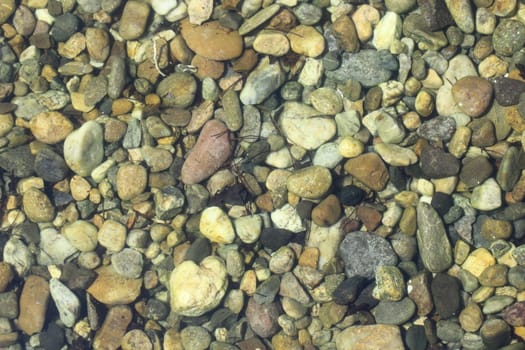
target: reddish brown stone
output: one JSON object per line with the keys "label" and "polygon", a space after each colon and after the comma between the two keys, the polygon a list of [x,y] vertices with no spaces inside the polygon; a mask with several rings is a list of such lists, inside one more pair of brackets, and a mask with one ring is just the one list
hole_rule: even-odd
{"label": "reddish brown stone", "polygon": [[31,275],[26,280],[20,298],[20,314],[18,320],[18,327],[26,334],[31,335],[42,331],[44,325],[46,312],[50,294],[48,281],[39,276]]}

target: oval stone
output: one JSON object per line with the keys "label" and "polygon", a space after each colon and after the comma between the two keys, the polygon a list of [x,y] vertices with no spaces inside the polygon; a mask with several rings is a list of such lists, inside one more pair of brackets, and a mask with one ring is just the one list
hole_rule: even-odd
{"label": "oval stone", "polygon": [[332,183],[332,177],[328,169],[320,166],[312,166],[298,170],[288,177],[287,182],[287,190],[303,198],[312,199],[319,199],[328,191]]}

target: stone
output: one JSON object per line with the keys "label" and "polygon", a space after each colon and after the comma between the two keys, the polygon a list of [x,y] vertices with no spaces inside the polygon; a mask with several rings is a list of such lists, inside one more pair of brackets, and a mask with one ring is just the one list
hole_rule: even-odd
{"label": "stone", "polygon": [[418,161],[417,155],[409,148],[402,147],[394,144],[383,143],[379,143],[374,145],[374,149],[387,164],[394,166],[408,166],[414,164]]}
{"label": "stone", "polygon": [[503,319],[510,325],[514,327],[518,327],[525,326],[525,301],[521,301],[513,304],[507,307],[503,312]]}
{"label": "stone", "polygon": [[50,200],[45,193],[33,187],[24,192],[22,199],[22,203],[25,213],[29,220],[38,223],[51,222],[55,217],[55,210]]}
{"label": "stone", "polygon": [[111,262],[114,269],[118,274],[128,279],[136,279],[141,277],[143,266],[143,258],[141,253],[133,249],[126,248],[111,256]]}
{"label": "stone", "polygon": [[[332,24],[332,29],[333,33],[337,40],[339,45],[344,51],[349,52],[357,52],[360,46],[358,33],[354,21],[348,16],[342,15],[335,20]],[[311,11],[311,12],[315,13],[317,11]],[[301,24],[309,24],[304,22]],[[302,6],[299,4],[298,8]]]}
{"label": "stone", "polygon": [[499,208],[502,204],[501,195],[501,190],[497,182],[493,178],[489,178],[484,182],[480,185],[475,187],[472,192],[472,195],[470,201],[473,208],[475,209],[487,211],[492,210]]}
{"label": "stone", "polygon": [[519,155],[519,150],[515,147],[509,147],[503,156],[499,167],[496,176],[496,180],[500,186],[502,190],[508,192],[512,190],[520,177],[521,173],[519,169],[514,165],[518,163]]}
{"label": "stone", "polygon": [[91,27],[86,29],[85,35],[86,41],[86,48],[88,52],[91,59],[98,62],[105,62],[108,57],[110,53],[110,38],[108,32],[102,28]]}
{"label": "stone", "polygon": [[510,238],[513,229],[511,223],[507,221],[503,220],[499,220],[490,218],[488,218],[482,222],[481,228],[480,235],[485,239],[489,241],[494,241],[500,239],[506,239]]}
{"label": "stone", "polygon": [[525,82],[515,79],[508,78],[504,77],[498,77],[494,79],[493,78],[492,82],[494,89],[494,93],[496,101],[502,106],[506,106],[517,105],[519,102],[520,96],[525,90]]}
{"label": "stone", "polygon": [[311,166],[296,171],[288,177],[286,184],[288,190],[300,197],[308,199],[316,199],[320,198],[326,194],[332,183],[332,178],[328,169],[318,166]]}
{"label": "stone", "polygon": [[88,287],[87,292],[98,301],[104,304],[109,305],[129,304],[136,300],[140,293],[142,285],[142,279],[128,279],[117,273],[113,266],[110,265],[101,267],[96,270],[97,276],[94,282]]}
{"label": "stone", "polygon": [[485,289],[486,291],[484,299],[485,299],[483,307],[483,314],[495,314],[499,313],[514,302],[514,298],[506,295],[497,295],[491,296],[491,287],[481,287],[479,290]]}
{"label": "stone", "polygon": [[348,160],[344,165],[344,170],[374,191],[380,191],[384,189],[389,179],[389,175],[385,165],[379,156],[374,153],[367,153]]}
{"label": "stone", "polygon": [[189,23],[196,25],[200,25],[211,17],[213,9],[213,1],[201,0],[193,0],[188,3],[188,7],[187,12],[188,10]]}
{"label": "stone", "polygon": [[123,9],[122,14],[120,21],[119,33],[121,37],[125,40],[134,40],[140,38],[144,34],[146,27],[150,11],[150,8],[147,3],[132,0],[127,2],[126,3]]}
{"label": "stone", "polygon": [[56,229],[52,228],[47,228],[40,231],[40,247],[42,251],[42,255],[46,254],[51,260],[54,264],[64,264],[67,259],[76,253],[77,253],[77,249],[71,245],[66,237],[60,234]]}
{"label": "stone", "polygon": [[507,284],[507,278],[508,266],[501,264],[494,264],[496,265],[489,266],[482,272],[478,278],[479,281],[482,286],[495,287],[501,287]]}
{"label": "stone", "polygon": [[202,260],[202,262],[198,265],[191,261],[185,261],[175,267],[171,274],[169,282],[170,301],[172,311],[178,314],[186,316],[199,316],[213,309],[218,306],[225,294],[228,284],[226,268],[223,262],[218,257],[210,256]]}
{"label": "stone", "polygon": [[58,42],[64,42],[70,38],[73,34],[77,32],[78,28],[80,25],[80,19],[73,14],[68,12],[55,17],[53,25],[51,29],[50,34],[53,39]]}
{"label": "stone", "polygon": [[263,54],[280,57],[288,53],[290,46],[288,38],[282,33],[262,30],[264,31],[258,33],[253,43],[253,49],[257,52]]}
{"label": "stone", "polygon": [[245,243],[250,244],[256,242],[259,238],[261,234],[262,228],[262,220],[260,216],[256,215],[252,215],[250,216],[245,216],[235,219],[234,222],[235,231],[240,240]]}
{"label": "stone", "polygon": [[72,246],[79,250],[83,252],[87,252],[92,251],[96,248],[97,244],[97,228],[91,223],[87,221],[81,220],[76,221],[66,225],[62,229],[62,234],[68,239]]}
{"label": "stone", "polygon": [[483,340],[484,345],[489,348],[499,348],[505,345],[509,342],[511,334],[511,330],[508,324],[504,321],[500,319],[494,318],[485,321],[482,326],[480,330],[480,334]]}
{"label": "stone", "polygon": [[375,277],[376,285],[373,291],[373,297],[379,300],[396,302],[401,300],[404,296],[405,286],[402,274],[400,270],[396,266],[378,265],[375,270]]}
{"label": "stone", "polygon": [[96,333],[93,340],[93,349],[100,350],[107,348],[117,348],[119,347],[128,327],[132,320],[133,313],[130,307],[126,305],[118,305],[110,308],[101,327]]}
{"label": "stone", "polygon": [[456,25],[465,33],[470,33],[474,32],[475,25],[474,20],[474,13],[471,6],[469,1],[465,0],[456,1],[444,0]]}
{"label": "stone", "polygon": [[197,90],[197,84],[195,78],[188,73],[182,72],[176,72],[161,80],[157,88],[156,92],[162,99],[162,103],[164,107],[186,108],[193,103]]}
{"label": "stone", "polygon": [[250,328],[258,335],[264,338],[270,337],[276,333],[280,329],[277,319],[279,315],[279,311],[276,303],[259,304],[252,298],[250,298],[247,305],[246,316]]}
{"label": "stone", "polygon": [[222,211],[219,207],[208,207],[202,212],[199,227],[202,234],[212,242],[227,244],[232,243],[235,238],[235,232],[232,223],[227,214]]}
{"label": "stone", "polygon": [[417,2],[424,20],[424,22],[430,31],[436,31],[444,28],[448,26],[453,24],[454,20],[446,5],[445,1],[435,0],[418,0]]}
{"label": "stone", "polygon": [[455,133],[456,129],[456,121],[451,117],[442,116],[438,116],[428,121],[424,122],[417,130],[418,135],[430,141],[449,141]]}
{"label": "stone", "polygon": [[335,340],[337,350],[351,349],[356,350],[383,349],[384,350],[401,350],[405,349],[399,327],[394,325],[384,325],[378,324],[376,325],[361,325],[348,327],[336,335]]}
{"label": "stone", "polygon": [[340,218],[342,213],[341,210],[341,205],[337,196],[331,194],[319,203],[312,211],[311,215],[312,219],[317,225],[322,226],[330,226],[336,223]]}
{"label": "stone", "polygon": [[[244,35],[249,33],[255,29],[274,16],[278,12],[280,8],[280,4],[272,4],[257,12],[258,8],[254,10],[255,14],[246,20],[244,22],[239,29],[239,34]],[[244,17],[249,17],[248,15]]]}
{"label": "stone", "polygon": [[443,271],[451,266],[453,262],[452,257],[452,248],[447,236],[444,225],[439,215],[432,206],[421,201],[417,206],[417,222],[418,224],[417,237],[419,253],[425,267],[432,272],[439,272]]}
{"label": "stone", "polygon": [[278,209],[274,210],[271,214],[271,219],[275,227],[288,230],[297,233],[302,232],[306,229],[302,222],[301,218],[295,208],[289,204],[285,204],[285,205]]}
{"label": "stone", "polygon": [[379,22],[374,30],[373,38],[372,43],[376,48],[378,50],[389,50],[393,42],[401,38],[402,30],[402,21],[400,16],[395,12],[391,11],[387,11],[383,16]]}
{"label": "stone", "polygon": [[4,24],[11,16],[15,11],[16,9],[16,4],[14,0],[4,0],[6,1],[2,1],[2,4],[0,12],[0,24]]}
{"label": "stone", "polygon": [[324,38],[314,27],[303,25],[298,25],[290,31],[287,35],[290,42],[290,46],[292,51],[300,55],[313,58],[317,57],[324,51],[325,47],[325,42]]}
{"label": "stone", "polygon": [[310,102],[314,108],[323,114],[328,115],[334,115],[342,111],[343,107],[343,103],[342,98],[338,95],[337,91],[331,88],[326,87],[322,87],[311,92],[310,97]]}
{"label": "stone", "polygon": [[203,327],[195,326],[188,326],[180,331],[180,335],[182,343],[185,349],[189,349],[202,350],[208,349],[211,342],[211,337],[207,330]]}
{"label": "stone", "polygon": [[437,273],[431,283],[432,296],[436,312],[443,319],[447,319],[458,313],[460,306],[460,284],[458,279],[444,273]]}
{"label": "stone", "polygon": [[63,158],[58,154],[54,152],[48,148],[42,148],[37,154],[35,158],[34,167],[35,173],[44,180],[52,183],[56,183],[65,178],[69,171],[69,170]]}
{"label": "stone", "polygon": [[116,187],[118,195],[122,200],[130,200],[140,194],[143,193],[147,185],[147,173],[146,169],[142,166],[137,164],[125,164],[120,166],[117,172],[116,179]]}
{"label": "stone", "polygon": [[64,141],[64,158],[66,163],[72,171],[81,176],[86,176],[90,175],[91,171],[97,167],[102,161],[104,156],[103,139],[103,129],[96,121],[88,121],[79,128],[70,133]]}
{"label": "stone", "polygon": [[73,327],[80,315],[80,310],[81,306],[80,301],[76,295],[68,288],[61,282],[57,278],[52,278],[49,282],[49,290],[52,298],[59,312],[60,320],[68,327]]}
{"label": "stone", "polygon": [[15,276],[14,271],[10,264],[9,264],[5,262],[0,262],[0,293],[4,293],[11,282]]}
{"label": "stone", "polygon": [[430,282],[431,284],[431,275],[427,272],[421,272],[409,279],[407,283],[407,287],[408,297],[413,300],[417,307],[417,315],[424,316],[430,313],[434,307],[431,291]]}
{"label": "stone", "polygon": [[525,44],[525,25],[519,21],[512,19],[501,20],[495,29],[493,35],[493,46],[496,53],[503,56],[511,56]]}
{"label": "stone", "polygon": [[465,331],[470,332],[476,332],[481,326],[483,322],[484,317],[482,311],[478,305],[470,301],[465,307],[459,314],[459,321],[461,326]]}
{"label": "stone", "polygon": [[474,76],[469,76],[459,79],[452,87],[452,95],[459,108],[466,114],[472,117],[478,117],[484,114],[490,104],[492,99],[493,89],[492,84],[485,79]]}
{"label": "stone", "polygon": [[399,301],[380,301],[378,305],[374,308],[374,315],[377,323],[380,324],[397,325],[401,325],[408,321],[415,314],[416,310],[416,306],[413,301],[409,298],[405,297]]}
{"label": "stone", "polygon": [[271,63],[269,59],[263,59],[259,64],[248,76],[244,86],[239,96],[241,102],[246,105],[260,104],[282,85],[286,79],[285,74],[278,62]]}
{"label": "stone", "polygon": [[0,293],[0,317],[7,319],[13,319],[17,318],[19,312],[18,297],[15,292],[6,292],[4,293]]}
{"label": "stone", "polygon": [[367,278],[373,278],[377,267],[383,265],[396,265],[397,261],[397,257],[390,245],[384,238],[371,233],[359,231],[349,233],[345,236],[339,247],[339,254],[345,264],[345,271],[348,278],[355,276],[361,276]]}
{"label": "stone", "polygon": [[223,26],[217,21],[210,21],[200,25],[195,25],[184,19],[181,23],[181,34],[189,48],[197,54],[211,60],[224,61],[239,57],[242,53],[243,49],[243,43],[242,38],[237,31],[232,30]]}
{"label": "stone", "polygon": [[486,157],[480,156],[470,159],[466,159],[465,163],[463,166],[459,175],[460,179],[469,187],[474,187],[479,185],[491,176],[493,172],[493,168],[491,164]]}
{"label": "stone", "polygon": [[30,335],[41,332],[44,326],[46,313],[50,295],[49,284],[44,278],[36,275],[31,275],[26,278],[20,297],[19,303],[20,307],[20,311],[18,319],[18,326],[25,334]]}
{"label": "stone", "polygon": [[460,166],[459,160],[452,155],[436,147],[430,146],[423,147],[420,157],[420,165],[422,170],[425,175],[431,178],[443,178],[459,174]]}
{"label": "stone", "polygon": [[184,183],[189,185],[199,183],[213,174],[230,158],[232,150],[230,143],[229,131],[223,123],[217,120],[210,120],[204,126],[201,131],[197,142],[184,162],[181,171],[181,176]]}

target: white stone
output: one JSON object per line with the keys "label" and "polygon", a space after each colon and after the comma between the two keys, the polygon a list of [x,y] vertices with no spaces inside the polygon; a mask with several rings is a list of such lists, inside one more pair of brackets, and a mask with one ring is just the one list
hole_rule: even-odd
{"label": "white stone", "polygon": [[227,244],[232,243],[235,238],[235,234],[231,220],[225,212],[219,207],[214,206],[206,208],[202,213],[199,227],[202,234],[212,242]]}
{"label": "white stone", "polygon": [[400,142],[404,139],[405,135],[405,130],[401,122],[397,119],[393,117],[386,113],[383,113],[376,119],[377,133],[383,142],[388,143],[396,144]]}
{"label": "white stone", "polygon": [[69,168],[79,175],[82,176],[88,176],[102,161],[104,156],[103,139],[103,129],[96,121],[88,121],[79,128],[68,135],[64,142],[64,159]]}
{"label": "white stone", "polygon": [[242,242],[249,244],[256,242],[259,238],[262,231],[262,227],[263,221],[260,215],[250,215],[241,217],[234,220],[234,225],[236,233]]}
{"label": "white stone", "polygon": [[381,19],[377,25],[374,31],[372,43],[379,50],[383,49],[388,50],[394,41],[401,39],[402,29],[402,21],[400,16],[396,12],[387,11]]}
{"label": "white stone", "polygon": [[395,166],[406,166],[411,165],[417,162],[418,158],[416,154],[410,148],[406,148],[391,144],[383,143],[379,143],[374,145],[375,150],[386,163]]}
{"label": "white stone", "polygon": [[19,239],[14,236],[12,236],[6,243],[3,250],[3,261],[13,266],[18,274],[18,275],[22,276],[26,274],[29,270],[33,263],[33,259],[32,254],[28,247]]}
{"label": "white stone", "polygon": [[175,8],[166,15],[165,19],[169,22],[175,22],[187,17],[188,10],[187,7],[186,3],[184,1],[180,1],[182,2],[179,2],[176,8]]}
{"label": "white stone", "polygon": [[403,212],[403,210],[397,203],[393,202],[389,202],[386,204],[387,210],[383,213],[382,224],[389,227],[393,227],[397,224],[400,219]]}
{"label": "white stone", "polygon": [[337,126],[337,132],[338,136],[342,137],[347,136],[353,136],[360,130],[361,126],[360,118],[359,113],[355,110],[350,110],[346,111],[336,114],[335,119]]}
{"label": "white stone", "polygon": [[188,9],[189,22],[196,25],[200,25],[204,22],[210,18],[213,10],[213,0],[189,0]]}
{"label": "white stone", "polygon": [[469,76],[478,76],[477,70],[471,59],[467,55],[461,54],[453,57],[449,62],[448,68],[444,75],[444,80],[450,83],[454,83],[458,80],[464,77]]}
{"label": "white stone", "polygon": [[77,249],[73,247],[65,236],[60,234],[56,229],[51,227],[41,230],[40,235],[40,250],[39,263],[47,260],[49,262],[45,265],[58,264],[64,264],[67,259],[77,253]]}
{"label": "white stone", "polygon": [[175,267],[171,274],[169,282],[170,302],[172,311],[177,314],[191,317],[200,316],[218,306],[225,294],[228,285],[227,272],[224,262],[216,256],[210,256],[203,259],[199,266],[192,261],[185,261]]}
{"label": "white stone", "polygon": [[340,243],[343,237],[343,232],[340,228],[341,221],[340,221],[333,225],[328,227],[321,227],[312,222],[310,231],[307,237],[306,244],[307,247],[314,247],[319,249],[319,255],[318,268],[321,269],[335,257]]}
{"label": "white stone", "polygon": [[338,144],[335,142],[328,142],[319,147],[316,152],[312,161],[313,165],[317,165],[325,167],[331,169],[335,168],[341,161],[343,158],[338,151]]}
{"label": "white stone", "polygon": [[50,293],[53,300],[59,312],[59,316],[64,325],[68,327],[73,327],[80,314],[80,302],[77,296],[68,288],[57,279],[53,277],[49,282]]}
{"label": "white stone", "polygon": [[491,35],[493,33],[496,26],[497,22],[496,16],[486,8],[481,7],[476,10],[476,31],[481,34],[487,35]]}
{"label": "white stone", "polygon": [[265,163],[276,168],[283,169],[287,168],[293,165],[293,161],[290,152],[287,147],[284,147],[279,150],[274,152],[269,153],[267,157]]}
{"label": "white stone", "polygon": [[178,0],[151,0],[151,5],[154,11],[158,14],[163,16],[168,14],[171,11],[176,8],[177,4],[178,4]]}
{"label": "white stone", "polygon": [[471,204],[474,209],[482,210],[487,211],[496,209],[501,207],[502,203],[501,194],[501,190],[498,184],[494,178],[488,178],[484,183],[480,185],[475,187],[472,192],[471,200]]}
{"label": "white stone", "polygon": [[273,211],[271,214],[271,219],[274,224],[276,228],[286,229],[295,233],[303,232],[306,229],[297,211],[294,207],[287,203],[282,207]]}
{"label": "white stone", "polygon": [[451,84],[446,80],[443,85],[439,89],[437,93],[435,102],[437,113],[442,116],[450,116],[458,114],[463,112],[461,110],[455,101],[452,95],[452,88]]}
{"label": "white stone", "polygon": [[298,82],[304,86],[317,86],[322,76],[324,71],[323,64],[321,59],[307,58],[305,63],[300,73],[298,78]]}
{"label": "white stone", "polygon": [[410,185],[410,189],[413,191],[417,192],[424,196],[433,196],[434,192],[434,187],[433,183],[428,180],[419,178],[421,179],[413,179]]}

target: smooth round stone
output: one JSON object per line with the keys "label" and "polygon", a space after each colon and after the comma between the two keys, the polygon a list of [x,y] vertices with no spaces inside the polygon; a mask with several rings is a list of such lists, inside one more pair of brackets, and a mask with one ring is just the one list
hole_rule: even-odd
{"label": "smooth round stone", "polygon": [[189,106],[193,103],[197,89],[197,84],[195,78],[190,74],[182,72],[176,72],[163,79],[159,84],[156,91],[158,95],[162,98],[162,104],[166,107],[172,107],[185,108]]}
{"label": "smooth round stone", "polygon": [[49,282],[49,287],[51,296],[59,312],[60,320],[68,327],[73,327],[73,326],[80,315],[81,306],[80,301],[76,295],[72,291],[56,278],[52,278]]}
{"label": "smooth round stone", "polygon": [[93,28],[87,28],[85,33],[86,41],[86,47],[88,52],[91,59],[98,62],[104,62],[108,57],[110,53],[110,37],[107,31],[101,28],[91,27]]}
{"label": "smooth round stone", "polygon": [[450,343],[460,342],[464,332],[458,323],[451,320],[441,320],[437,322],[436,331],[437,337],[445,342]]}
{"label": "smooth round stone", "polygon": [[178,4],[178,0],[151,0],[151,5],[154,11],[158,14],[163,16],[166,15],[172,10],[176,8]]}
{"label": "smooth round stone", "polygon": [[202,212],[199,227],[202,234],[212,242],[227,244],[232,243],[235,238],[235,232],[231,221],[227,214],[222,211],[219,207],[208,207]]}
{"label": "smooth round stone", "polygon": [[133,279],[138,278],[141,276],[143,265],[143,258],[141,253],[133,249],[126,248],[121,251],[111,256],[111,262],[116,272],[120,275],[126,278]]}
{"label": "smooth round stone", "polygon": [[373,297],[382,301],[390,301],[394,302],[399,301],[404,297],[405,285],[401,271],[395,266],[378,265],[375,270],[375,277],[376,285],[373,291]]}
{"label": "smooth round stone", "polygon": [[377,50],[389,50],[394,41],[400,39],[402,32],[402,20],[400,16],[395,12],[391,11],[387,11],[376,26],[373,36],[372,42]]}
{"label": "smooth round stone", "polygon": [[120,166],[117,172],[116,182],[117,192],[119,197],[123,200],[129,200],[142,193],[143,193],[147,185],[147,172],[145,168],[140,165],[134,164],[127,164]]}
{"label": "smooth round stone", "polygon": [[155,148],[148,146],[144,146],[141,150],[142,155],[151,172],[160,172],[169,168],[173,161],[173,156],[168,150],[160,148]]}
{"label": "smooth round stone", "polygon": [[511,236],[512,232],[512,224],[508,221],[492,219],[493,218],[486,218],[481,226],[481,231],[480,233],[483,238],[490,241],[494,241],[500,239],[507,239]]}
{"label": "smooth round stone", "polygon": [[503,319],[510,325],[516,327],[520,327],[525,326],[525,301],[521,301],[511,305],[505,309],[503,315]]}
{"label": "smooth round stone", "polygon": [[198,26],[193,24],[186,20],[181,21],[181,34],[189,48],[197,54],[204,57],[212,60],[223,61],[239,57],[243,51],[243,43],[242,38],[239,33],[223,26],[217,21],[210,21]]}
{"label": "smooth round stone", "polygon": [[46,194],[37,189],[33,187],[24,192],[22,199],[22,203],[24,211],[28,219],[36,223],[50,222],[54,219],[55,215],[55,210],[50,200],[46,195]]}
{"label": "smooth round stone", "polygon": [[460,312],[459,317],[459,321],[462,328],[467,332],[476,332],[481,326],[483,322],[483,315],[482,311],[478,305],[472,302],[471,302]]}
{"label": "smooth round stone", "polygon": [[299,55],[303,55],[309,57],[315,58],[322,54],[325,48],[325,40],[323,36],[313,27],[304,25],[299,25],[292,29],[287,35],[290,42],[291,50]]}
{"label": "smooth round stone", "polygon": [[460,179],[469,187],[477,186],[484,182],[493,173],[493,169],[492,164],[488,161],[486,157],[479,156],[469,160],[469,161],[464,164],[459,175]]}
{"label": "smooth round stone", "polygon": [[389,175],[386,167],[380,156],[375,153],[366,153],[348,160],[344,165],[344,170],[371,189],[376,191],[380,191],[384,189],[389,179]]}
{"label": "smooth round stone", "polygon": [[64,141],[64,159],[69,168],[77,174],[81,176],[86,176],[90,175],[91,171],[97,167],[102,161],[104,156],[103,139],[103,129],[96,121],[89,121],[85,123],[78,129],[70,133]]}
{"label": "smooth round stone", "polygon": [[290,49],[290,44],[288,38],[283,34],[279,32],[269,31],[265,31],[263,30],[257,34],[253,43],[253,49],[257,52],[263,54],[274,56],[282,56],[286,54]]}
{"label": "smooth round stone", "polygon": [[51,37],[56,41],[60,42],[64,42],[70,38],[77,30],[80,24],[80,19],[72,13],[65,13],[55,18],[50,33]]}
{"label": "smooth round stone", "polygon": [[170,301],[172,311],[177,314],[191,317],[200,316],[218,306],[225,294],[228,285],[227,272],[225,265],[219,258],[212,256],[207,257],[198,265],[191,261],[185,261],[176,266],[172,272],[169,281]]}
{"label": "smooth round stone", "polygon": [[504,321],[500,319],[494,318],[495,319],[490,319],[484,322],[480,330],[480,334],[482,338],[484,345],[489,348],[499,348],[505,345],[509,342],[511,334],[511,330],[508,324]]}
{"label": "smooth round stone", "polygon": [[150,12],[150,8],[147,3],[131,0],[133,1],[127,1],[122,12],[122,15],[120,20],[119,33],[122,38],[126,40],[133,40],[137,39],[142,36],[146,28],[147,21]]}
{"label": "smooth round stone", "polygon": [[105,221],[100,228],[98,234],[98,240],[99,244],[107,249],[112,252],[118,252],[122,250],[125,245],[127,232],[126,227],[122,224],[114,220],[109,219]]}
{"label": "smooth round stone", "polygon": [[67,117],[61,113],[52,111],[54,112],[43,112],[32,118],[29,124],[31,131],[37,140],[47,144],[55,144],[65,140],[68,135],[72,132],[74,127],[72,122]]}
{"label": "smooth round stone", "polygon": [[343,103],[342,99],[334,89],[327,87],[324,87],[317,89],[310,93],[310,102],[315,109],[324,114],[330,115],[334,115],[342,111],[343,107]]}
{"label": "smooth round stone", "polygon": [[411,9],[416,5],[416,0],[385,0],[385,5],[388,10],[391,11],[401,14],[407,12]]}
{"label": "smooth round stone", "polygon": [[319,226],[330,226],[334,224],[338,221],[341,216],[341,205],[338,199],[335,195],[329,195],[314,208],[311,213],[312,220]]}
{"label": "smooth round stone", "polygon": [[54,152],[48,148],[42,148],[37,154],[35,158],[34,168],[37,175],[45,181],[55,183],[65,178],[69,170],[63,158],[58,154]]}
{"label": "smooth round stone", "polygon": [[16,5],[15,0],[3,0],[0,7],[0,24],[4,24],[15,11],[16,9]]}
{"label": "smooth round stone", "polygon": [[360,155],[364,152],[364,145],[361,141],[354,137],[350,136],[346,136],[339,139],[338,150],[340,156],[346,158],[352,158],[356,157]]}
{"label": "smooth round stone", "polygon": [[509,296],[500,295],[496,295],[491,297],[486,300],[483,306],[483,313],[486,314],[495,314],[501,311],[514,302],[514,298]]}
{"label": "smooth round stone", "polygon": [[315,165],[325,167],[331,169],[335,168],[339,164],[343,158],[340,154],[338,150],[338,144],[335,142],[329,142],[324,144],[317,149],[312,162],[314,166]]}
{"label": "smooth round stone", "polygon": [[489,178],[481,185],[477,186],[473,189],[472,194],[470,201],[472,208],[486,211],[493,210],[498,208],[502,205],[501,194],[501,190],[498,184],[493,178]]}
{"label": "smooth round stone", "polygon": [[517,266],[512,267],[509,269],[508,276],[509,283],[520,291],[525,290],[525,266],[521,265],[517,265]]}
{"label": "smooth round stone", "polygon": [[308,199],[317,199],[323,197],[329,189],[332,183],[332,177],[329,170],[320,166],[311,166],[296,171],[288,177],[286,185],[288,190],[300,197]]}
{"label": "smooth round stone", "polygon": [[208,349],[212,339],[210,335],[206,329],[202,327],[194,326],[188,326],[180,331],[180,336],[183,347],[188,349],[203,350]]}
{"label": "smooth round stone", "polygon": [[525,25],[517,20],[505,19],[500,22],[494,31],[492,40],[494,49],[497,54],[504,56],[511,56],[521,48],[525,43]]}
{"label": "smooth round stone", "polygon": [[82,252],[88,252],[92,251],[96,248],[97,244],[97,227],[87,221],[82,220],[78,220],[70,224],[65,225],[62,230],[62,233],[76,249]]}
{"label": "smooth round stone", "polygon": [[492,101],[493,85],[485,79],[474,76],[468,76],[460,79],[452,86],[452,93],[453,97],[459,108],[466,114],[472,117],[480,117],[487,109]]}
{"label": "smooth round stone", "polygon": [[293,12],[301,24],[309,26],[314,25],[319,22],[322,16],[322,12],[321,8],[309,3],[300,3],[299,5],[293,8]]}

